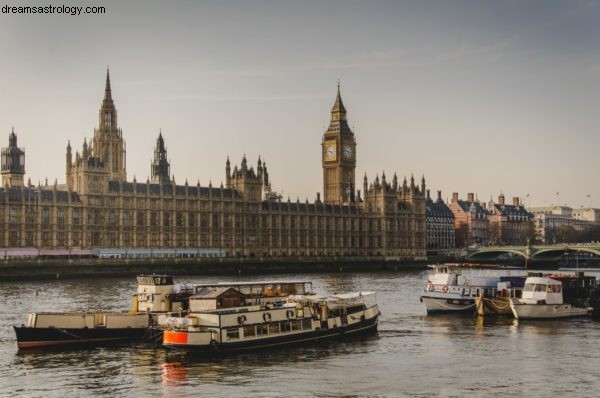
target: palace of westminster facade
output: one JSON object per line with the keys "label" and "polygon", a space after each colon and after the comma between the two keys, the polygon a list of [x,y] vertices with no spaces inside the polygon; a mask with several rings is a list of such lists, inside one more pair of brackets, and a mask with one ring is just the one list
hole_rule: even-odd
{"label": "palace of westminster facade", "polygon": [[220,248],[229,256],[265,257],[304,256],[381,256],[409,259],[425,256],[426,243],[425,196],[425,180],[399,183],[395,174],[389,182],[384,174],[370,183],[365,175],[361,192],[355,186],[356,142],[346,118],[346,111],[338,90],[329,125],[322,138],[323,200],[318,193],[314,203],[285,200],[272,192],[266,164],[259,158],[255,169],[243,158],[239,167],[226,162],[226,186],[177,185],[171,177],[163,136],[159,134],[151,167],[151,178],[145,182],[127,181],[125,146],[112,96],[109,75],[107,71],[105,94],[99,113],[99,124],[90,143],[84,141],[81,151],[73,154],[70,142],[66,150],[66,184],[42,185],[24,184],[25,154],[18,146],[14,128],[9,137],[9,145],[1,151],[0,224],[0,248],[26,247],[53,249],[86,248]]}

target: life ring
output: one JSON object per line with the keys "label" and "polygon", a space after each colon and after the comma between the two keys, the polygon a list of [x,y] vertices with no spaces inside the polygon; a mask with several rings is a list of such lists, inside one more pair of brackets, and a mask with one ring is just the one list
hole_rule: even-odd
{"label": "life ring", "polygon": [[242,315],[238,317],[238,324],[243,325],[246,321],[247,319],[245,315]]}
{"label": "life ring", "polygon": [[271,314],[267,312],[266,311],[263,315],[263,317],[264,321],[269,322],[271,319]]}
{"label": "life ring", "polygon": [[443,293],[447,293],[448,291],[448,286],[446,285],[444,285],[441,290]]}
{"label": "life ring", "polygon": [[210,348],[214,350],[216,350],[218,347],[219,343],[214,339],[213,338],[210,342]]}
{"label": "life ring", "polygon": [[286,315],[288,319],[294,317],[294,311],[292,310],[288,310],[286,313]]}

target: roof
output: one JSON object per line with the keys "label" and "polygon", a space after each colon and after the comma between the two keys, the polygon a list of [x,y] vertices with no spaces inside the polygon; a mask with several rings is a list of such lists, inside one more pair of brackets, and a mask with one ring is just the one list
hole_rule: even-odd
{"label": "roof", "polygon": [[23,200],[27,202],[34,202],[39,201],[46,202],[50,202],[54,200],[54,195],[56,192],[56,198],[57,202],[68,202],[70,197],[70,202],[79,202],[80,200],[78,195],[76,192],[50,189],[45,189],[34,187],[12,187],[8,188],[0,188],[0,201],[4,201],[8,197],[8,201],[19,201]]}
{"label": "roof", "polygon": [[243,296],[243,294],[237,290],[231,287],[225,287],[211,288],[207,287],[197,291],[195,295],[189,298],[192,299],[215,299],[219,297],[225,293],[231,290],[238,294]]}
{"label": "roof", "polygon": [[450,208],[443,202],[439,202],[427,201],[426,204],[426,217],[441,217],[454,218],[454,215]]}

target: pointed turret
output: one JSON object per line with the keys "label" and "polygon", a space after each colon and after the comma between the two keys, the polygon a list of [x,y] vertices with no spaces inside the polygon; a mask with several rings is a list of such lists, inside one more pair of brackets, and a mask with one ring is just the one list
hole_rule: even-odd
{"label": "pointed turret", "polygon": [[9,146],[1,149],[1,166],[2,186],[19,187],[24,187],[25,161],[25,151],[17,146],[17,138],[13,127],[9,136]]}
{"label": "pointed turret", "polygon": [[109,130],[116,129],[117,125],[117,115],[115,106],[112,98],[112,94],[110,80],[110,76],[108,68],[107,69],[105,88],[105,93],[100,111],[100,121],[99,125],[101,131],[105,133]]}
{"label": "pointed turret", "polygon": [[346,120],[346,110],[342,101],[340,91],[340,82],[338,81],[336,100],[331,111],[332,119],[332,121]]}
{"label": "pointed turret", "polygon": [[170,177],[170,164],[167,158],[167,152],[161,130],[159,130],[159,135],[157,139],[156,146],[154,152],[154,159],[151,165],[151,179],[153,183],[169,182]]}

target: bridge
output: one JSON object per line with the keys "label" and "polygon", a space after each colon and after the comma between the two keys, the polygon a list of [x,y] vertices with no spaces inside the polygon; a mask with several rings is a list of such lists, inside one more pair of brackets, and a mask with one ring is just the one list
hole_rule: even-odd
{"label": "bridge", "polygon": [[565,254],[571,255],[576,253],[600,258],[600,244],[558,244],[554,245],[539,245],[517,246],[493,246],[467,249],[467,260],[494,260],[501,256],[505,256],[521,258],[527,260],[548,260],[550,261],[557,260]]}

